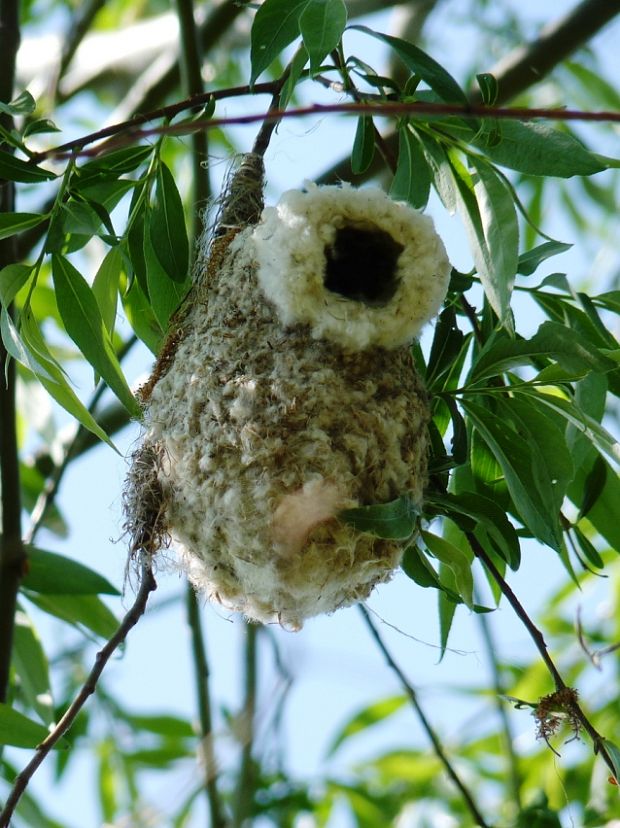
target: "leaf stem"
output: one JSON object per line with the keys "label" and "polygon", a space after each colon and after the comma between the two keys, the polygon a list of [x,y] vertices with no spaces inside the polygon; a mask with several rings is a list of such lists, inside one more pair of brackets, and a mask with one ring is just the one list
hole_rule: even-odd
{"label": "leaf stem", "polygon": [[450,778],[458,789],[476,825],[482,828],[490,828],[480,812],[472,795],[456,771],[447,755],[439,738],[426,716],[418,700],[416,692],[387,648],[373,622],[368,611],[363,605],[359,603],[358,608],[371,634],[390,667],[396,674],[418,717],[422,726],[430,741],[439,760]]}
{"label": "leaf stem", "polygon": [[36,771],[57,743],[68,731],[88,699],[95,691],[99,679],[112,654],[125,640],[130,631],[144,614],[150,593],[156,589],[157,585],[152,572],[152,563],[150,557],[143,553],[141,561],[141,583],[134,603],[124,617],[116,632],[97,654],[94,664],[88,677],[71,704],[55,727],[37,748],[34,756],[16,778],[4,808],[0,814],[0,828],[8,828],[13,813],[21,797]]}

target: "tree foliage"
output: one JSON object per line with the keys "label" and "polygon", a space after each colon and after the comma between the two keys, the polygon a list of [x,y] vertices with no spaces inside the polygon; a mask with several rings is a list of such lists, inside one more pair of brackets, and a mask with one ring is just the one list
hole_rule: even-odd
{"label": "tree foliage", "polygon": [[[178,714],[131,712],[103,676],[89,704],[78,706],[51,752],[37,750],[59,778],[69,777],[82,750],[95,754],[99,780],[92,793],[105,824],[147,824],[143,779],[150,772],[171,772],[198,753],[206,767],[165,824],[191,826],[204,798],[212,825],[293,825],[305,813],[312,825],[375,825],[600,826],[620,817],[620,714],[614,654],[620,631],[613,615],[573,628],[576,590],[603,575],[613,596],[620,547],[617,420],[620,361],[615,329],[620,311],[620,293],[611,279],[555,271],[555,257],[580,247],[585,261],[599,239],[612,239],[617,179],[606,117],[588,131],[560,109],[619,110],[620,96],[601,70],[595,47],[575,51],[597,28],[576,33],[568,18],[547,44],[544,85],[532,85],[526,58],[520,88],[486,63],[487,45],[505,52],[528,37],[516,11],[498,26],[485,2],[469,0],[468,11],[479,16],[477,53],[457,81],[438,33],[422,48],[403,31],[387,35],[385,13],[358,17],[383,5],[341,0],[264,0],[263,4],[223,3],[68,3],[34,0],[22,8],[22,37],[27,46],[41,18],[58,19],[59,50],[41,70],[20,62],[14,88],[0,104],[0,174],[4,205],[0,218],[0,325],[6,380],[2,388],[2,554],[0,622],[5,685],[0,691],[3,797],[20,792],[14,825],[46,827],[77,825],[72,813],[54,817],[18,772],[41,743],[77,694],[91,695],[100,674],[86,681],[94,641],[121,644],[142,613],[154,584],[147,564],[137,602],[119,628],[121,585],[51,549],[81,515],[61,514],[55,498],[69,464],[102,441],[110,452],[121,427],[137,429],[142,411],[123,366],[135,342],[157,355],[172,317],[189,290],[200,213],[222,176],[210,159],[242,150],[225,102],[243,95],[262,104],[256,132],[266,114],[264,93],[271,95],[270,124],[311,111],[322,113],[325,131],[340,119],[357,119],[351,146],[335,146],[322,180],[379,181],[396,198],[419,208],[456,214],[469,244],[470,270],[453,269],[448,297],[430,336],[411,349],[432,399],[430,477],[421,515],[406,497],[342,514],[358,528],[388,538],[413,538],[402,561],[412,597],[422,589],[436,592],[443,657],[456,619],[468,612],[478,616],[494,675],[480,691],[496,715],[448,747],[442,743],[441,708],[423,710],[406,668],[394,660],[366,608],[362,617],[403,691],[358,710],[331,739],[330,757],[413,706],[427,741],[377,752],[342,774],[325,774],[318,782],[295,778],[284,763],[282,743],[270,754],[256,739],[257,647],[269,647],[267,631],[248,628],[243,715],[214,709],[196,599],[187,594],[200,703],[200,728]],[[567,576],[540,618],[532,620],[511,584],[521,567],[537,577],[536,558],[555,554]],[[509,606],[532,639],[532,658],[525,663],[504,662],[494,648],[494,609]],[[36,400],[41,386],[76,427],[68,441],[52,417],[41,424],[29,404],[13,423],[15,398]],[[74,647],[59,651],[37,631],[38,619],[51,616],[78,630]],[[513,721],[529,709],[539,740],[526,754],[513,742]],[[146,33],[177,20],[179,29],[153,65]],[[239,756],[227,763],[213,731],[213,717],[238,740]],[[602,27],[619,9],[590,0],[576,10]],[[408,3],[408,31],[417,31],[436,4]],[[554,239],[547,226],[550,212],[560,212],[571,241]],[[137,53],[107,60],[125,32],[133,36]],[[605,691],[594,692],[593,670],[608,667]],[[554,109],[546,119],[526,117],[542,101]],[[573,737],[581,746],[564,761],[562,742]],[[446,15],[460,15],[463,4],[445,2]],[[43,528],[51,548],[34,543]],[[116,126],[97,128],[109,113]]]}

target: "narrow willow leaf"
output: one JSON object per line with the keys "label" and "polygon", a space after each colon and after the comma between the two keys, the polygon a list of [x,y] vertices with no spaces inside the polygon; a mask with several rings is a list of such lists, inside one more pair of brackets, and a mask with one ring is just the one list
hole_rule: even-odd
{"label": "narrow willow leaf", "polygon": [[446,102],[467,105],[468,100],[464,92],[452,76],[436,61],[422,50],[407,41],[391,36],[376,32],[364,26],[357,25],[350,28],[363,32],[384,42],[393,49],[411,73],[419,75],[440,98]]}
{"label": "narrow willow leaf", "polygon": [[614,361],[608,357],[585,339],[578,339],[570,328],[555,322],[544,322],[530,340],[512,339],[506,336],[489,341],[480,353],[472,369],[470,377],[471,382],[478,382],[505,372],[519,365],[526,365],[533,359],[546,357],[556,360],[562,368],[569,372],[594,371],[603,373],[616,367]]}
{"label": "narrow willow leaf", "polygon": [[426,205],[430,194],[431,174],[421,145],[416,136],[406,124],[399,129],[399,150],[397,166],[390,189],[390,195],[393,199],[407,202],[417,209],[423,209]]}
{"label": "narrow willow leaf", "polygon": [[510,309],[510,300],[518,263],[519,230],[516,209],[509,189],[491,166],[472,158],[470,162],[476,173],[474,192],[479,208],[483,234],[490,259],[490,267],[480,273],[484,289],[501,322],[507,320]]}
{"label": "narrow willow leaf", "polygon": [[0,240],[19,233],[43,223],[48,218],[47,214],[39,214],[15,212],[0,213]]}
{"label": "narrow willow leaf", "polygon": [[141,288],[137,279],[132,282],[131,288],[122,296],[123,307],[128,320],[133,330],[138,337],[149,349],[157,357],[163,343],[165,332],[161,327],[152,309]]}
{"label": "narrow willow leaf", "polygon": [[577,521],[587,516],[594,506],[599,500],[607,483],[608,471],[608,466],[602,457],[598,455],[595,460],[593,465],[586,477],[584,485],[584,495],[580,505]]}
{"label": "narrow willow leaf", "polygon": [[137,281],[143,294],[148,298],[148,288],[144,250],[145,236],[145,228],[150,215],[150,207],[145,208],[141,203],[141,199],[144,192],[144,187],[138,187],[133,191],[129,212],[129,227],[126,234],[126,242],[125,249],[131,267],[129,272]]}
{"label": "narrow willow leaf", "polygon": [[429,562],[426,556],[414,545],[409,545],[405,551],[401,563],[401,567],[407,576],[420,586],[424,588],[429,588],[442,589],[438,576],[436,572]]}
{"label": "narrow willow leaf", "polygon": [[483,146],[485,153],[492,162],[526,174],[542,176],[569,177],[577,175],[591,175],[606,169],[606,165],[587,149],[574,136],[540,123],[527,123],[505,120],[501,127],[502,140],[494,146]]}
{"label": "narrow willow leaf", "polygon": [[606,739],[603,739],[603,744],[612,762],[615,772],[615,780],[617,784],[620,784],[620,748],[610,741]]}
{"label": "narrow willow leaf", "polygon": [[341,520],[353,526],[359,531],[367,532],[386,539],[407,539],[415,532],[419,511],[408,495],[404,495],[389,503],[365,506],[341,511],[338,516]]}
{"label": "narrow willow leaf", "polygon": [[578,526],[574,526],[571,530],[578,545],[581,552],[590,564],[599,569],[604,569],[605,564],[595,546],[585,535]]}
{"label": "narrow willow leaf", "polygon": [[562,416],[579,431],[584,434],[601,453],[606,455],[618,465],[620,464],[620,443],[601,425],[577,406],[564,398],[553,394],[543,393],[525,387],[515,389],[521,395],[533,396],[537,402],[547,406]]}
{"label": "narrow willow leaf", "polygon": [[92,290],[81,275],[66,258],[55,254],[52,257],[52,271],[59,311],[67,332],[87,360],[106,382],[133,417],[141,418],[141,410],[123,375]]}
{"label": "narrow willow leaf", "polygon": [[399,711],[407,704],[407,696],[399,695],[384,699],[360,710],[347,722],[335,736],[327,749],[326,758],[331,757],[341,745],[353,736],[365,731],[370,727],[385,720]]}
{"label": "narrow willow leaf", "polygon": [[436,324],[426,372],[426,383],[429,388],[434,389],[438,379],[450,371],[461,351],[465,337],[457,325],[455,309],[449,305],[442,311]]}
{"label": "narrow willow leaf", "polygon": [[2,307],[0,314],[0,327],[3,343],[9,355],[16,360],[31,370],[40,379],[53,380],[52,376],[46,368],[44,363],[40,362],[37,357],[24,341],[6,308]]}
{"label": "narrow willow leaf", "polygon": [[[22,362],[33,371],[39,381],[52,397],[72,416],[86,428],[116,451],[115,446],[94,418],[75,394],[69,385],[61,368],[47,348],[34,319],[31,313],[25,311],[21,316],[22,329],[21,330],[26,350],[26,359]],[[37,359],[32,358],[32,354],[37,354]]]}
{"label": "narrow willow leaf", "polygon": [[363,115],[358,120],[351,156],[351,170],[355,175],[359,175],[365,172],[370,166],[373,160],[375,152],[375,130],[373,120],[371,116]]}
{"label": "narrow willow leaf", "polygon": [[115,326],[119,285],[122,263],[122,256],[119,247],[112,247],[105,256],[94,278],[92,288],[104,325],[108,333],[112,335]]}
{"label": "narrow willow leaf", "polygon": [[535,537],[557,551],[561,548],[562,540],[557,513],[553,511],[556,506],[556,500],[548,485],[539,486],[539,479],[542,468],[545,484],[551,477],[544,467],[544,459],[536,454],[537,444],[533,444],[532,450],[524,450],[527,445],[522,435],[501,418],[478,404],[465,399],[462,403],[477,430],[485,441],[502,469],[508,489],[518,512],[527,527]]}
{"label": "narrow willow leaf", "polygon": [[77,595],[38,593],[28,591],[24,593],[28,600],[44,612],[60,619],[81,630],[87,629],[104,639],[109,639],[116,631],[118,627],[117,619],[100,598],[94,595]]}
{"label": "narrow willow leaf", "polygon": [[23,137],[25,138],[31,135],[38,134],[42,134],[57,133],[61,131],[53,121],[47,118],[43,118],[27,123],[23,131]]}
{"label": "narrow willow leaf", "polygon": [[153,715],[123,715],[122,720],[130,725],[137,733],[141,733],[145,731],[158,735],[168,737],[175,740],[182,739],[195,739],[196,733],[194,728],[188,720],[173,715],[165,714]]}
{"label": "narrow willow leaf", "polygon": [[29,565],[29,571],[22,581],[22,587],[39,593],[88,595],[89,594],[99,594],[120,595],[119,591],[105,578],[88,567],[67,557],[32,546],[28,546],[27,550]]}
{"label": "narrow willow leaf", "polygon": [[15,157],[11,154],[4,151],[0,151],[0,179],[26,183],[33,183],[55,179],[57,177],[55,173],[46,170],[32,163],[24,161]]}
{"label": "narrow willow leaf", "polygon": [[455,214],[457,207],[457,189],[449,159],[443,146],[421,131],[419,137],[422,143],[425,158],[431,173],[431,180],[445,208],[451,214]]}
{"label": "narrow willow leaf", "polygon": [[427,531],[421,530],[421,537],[433,556],[452,571],[455,579],[458,595],[470,609],[473,609],[473,578],[470,561],[463,551],[445,539]]}
{"label": "narrow willow leaf", "polygon": [[251,30],[251,70],[250,85],[254,84],[258,77],[265,71],[284,49],[299,36],[299,19],[303,11],[309,4],[310,0],[265,0],[257,11]]}
{"label": "narrow willow leaf", "polygon": [[481,73],[476,75],[476,79],[481,93],[483,104],[487,106],[493,106],[497,100],[499,88],[497,80],[494,75],[487,73]]}
{"label": "narrow willow leaf", "polygon": [[34,748],[48,736],[47,728],[33,721],[4,703],[0,703],[0,744],[24,748]]}
{"label": "narrow willow leaf", "polygon": [[155,197],[150,216],[149,233],[151,242],[158,258],[169,278],[181,284],[187,279],[189,263],[189,247],[182,201],[170,169],[162,162],[159,167],[155,189]]}
{"label": "narrow willow leaf", "polygon": [[10,115],[28,115],[34,113],[36,106],[36,102],[31,93],[27,90],[23,90],[17,97],[8,103],[0,102],[0,112]]}
{"label": "narrow willow leaf", "polygon": [[0,301],[4,307],[8,307],[19,291],[28,281],[34,269],[34,266],[19,264],[12,264],[6,266],[0,270]]}
{"label": "narrow willow leaf", "polygon": [[310,67],[313,74],[319,71],[322,62],[339,43],[347,23],[347,10],[343,0],[314,0],[306,5],[300,13],[298,23],[300,32],[310,59]]}
{"label": "narrow willow leaf", "polygon": [[29,706],[36,712],[46,726],[54,722],[54,707],[50,682],[48,661],[39,637],[30,619],[22,609],[19,607],[15,615],[14,644],[12,654],[13,668],[19,680],[20,690]]}
{"label": "narrow willow leaf", "polygon": [[283,110],[286,109],[293,95],[298,82],[308,61],[308,55],[306,49],[302,46],[296,52],[289,64],[289,72],[286,78],[280,94],[279,104],[279,108]]}
{"label": "narrow willow leaf", "polygon": [[171,280],[156,255],[151,242],[151,235],[148,231],[148,224],[144,240],[144,251],[148,292],[152,309],[162,329],[166,331],[171,316],[179,307],[191,285],[191,279],[187,278],[182,284]]}
{"label": "narrow willow leaf", "polygon": [[[618,503],[620,503],[620,479],[606,463],[606,469],[605,484],[595,501],[591,505],[585,518],[613,549],[620,550],[620,521],[618,521]],[[578,468],[575,477],[568,490],[568,495],[578,510],[584,501],[587,478],[592,471],[592,464],[585,464]]]}
{"label": "narrow willow leaf", "polygon": [[522,275],[528,276],[534,273],[542,262],[553,256],[557,255],[566,251],[573,245],[556,241],[545,242],[520,256],[518,261],[517,272]]}
{"label": "narrow willow leaf", "polygon": [[110,152],[84,164],[77,169],[71,181],[71,186],[79,188],[92,184],[96,184],[106,180],[116,179],[121,175],[132,171],[149,159],[153,152],[153,147],[146,146],[144,147],[128,147]]}

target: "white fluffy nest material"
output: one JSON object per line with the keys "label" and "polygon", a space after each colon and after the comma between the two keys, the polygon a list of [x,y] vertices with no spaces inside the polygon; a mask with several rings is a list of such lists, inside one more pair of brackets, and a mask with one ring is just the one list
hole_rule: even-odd
{"label": "white fluffy nest material", "polygon": [[[157,477],[165,507],[166,525],[193,584],[211,598],[253,620],[299,628],[306,618],[366,599],[375,585],[389,579],[402,556],[402,545],[359,532],[337,517],[343,509],[390,501],[407,492],[420,503],[426,478],[429,412],[426,393],[412,363],[408,342],[439,306],[447,287],[449,262],[428,218],[390,200],[379,191],[313,187],[307,192],[288,192],[276,208],[266,208],[260,225],[242,230],[233,238],[216,239],[163,372],[157,377],[148,406],[145,444],[159,447]],[[357,283],[359,258],[371,266]]]}
{"label": "white fluffy nest material", "polygon": [[[414,210],[402,202],[395,202],[377,188],[355,189],[350,186],[318,186],[308,183],[306,192],[294,190],[285,192],[276,207],[266,207],[254,234],[259,281],[265,295],[275,305],[283,325],[307,323],[314,338],[325,338],[353,351],[373,346],[392,348],[409,343],[419,334],[423,326],[436,315],[446,295],[451,268],[443,243],[435,231],[432,219]],[[381,267],[389,267],[389,259],[396,255],[394,273],[387,276],[395,291],[388,302],[381,302],[380,296],[371,304],[362,301],[352,302],[338,292],[326,291],[324,282],[326,252],[335,251],[346,266],[346,249],[351,243],[359,245],[361,258],[368,258],[368,280],[382,281]],[[380,246],[379,257],[367,256],[363,246],[364,232],[385,233],[393,243],[391,251],[389,241]],[[342,239],[343,250],[338,250],[338,236],[344,232],[349,234]]]}

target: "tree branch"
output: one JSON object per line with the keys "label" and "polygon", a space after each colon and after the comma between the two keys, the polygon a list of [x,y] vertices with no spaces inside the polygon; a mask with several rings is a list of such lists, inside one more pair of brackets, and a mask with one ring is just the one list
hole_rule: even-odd
{"label": "tree branch", "polygon": [[0,814],[0,828],[8,828],[13,813],[22,795],[36,771],[56,744],[68,731],[88,699],[95,691],[99,679],[107,663],[114,652],[125,640],[129,632],[136,624],[145,611],[149,596],[157,587],[152,571],[152,560],[142,552],[141,567],[141,583],[133,605],[123,619],[116,632],[98,653],[93,667],[86,681],[65,713],[56,726],[37,748],[35,754],[31,760],[17,777],[4,808]]}
{"label": "tree branch", "polygon": [[[16,373],[14,360],[10,360],[2,341],[0,343],[0,475],[2,516],[0,546],[0,702],[6,702],[8,694],[16,602],[19,584],[24,572],[26,558],[21,536],[21,508],[19,462],[16,425],[15,388]],[[16,55],[19,43],[19,5],[17,0],[0,0],[0,102],[10,102],[13,94]],[[0,182],[0,213],[14,211],[14,185],[9,181]],[[0,268],[15,262],[15,248],[12,238],[0,242]],[[12,128],[12,120],[6,116],[1,116],[0,122],[4,128]]]}
{"label": "tree branch", "polygon": [[235,800],[233,824],[235,828],[242,828],[245,822],[250,816],[252,812],[255,784],[255,772],[252,754],[254,743],[254,727],[256,707],[257,679],[257,659],[256,642],[258,629],[256,625],[246,623],[245,627],[246,633],[244,661],[245,670],[244,687],[244,701],[240,719],[241,724],[240,735],[242,742],[242,753]]}
{"label": "tree branch", "polygon": [[191,634],[192,651],[194,663],[195,680],[201,732],[201,743],[204,765],[204,784],[207,797],[210,817],[210,828],[224,828],[226,821],[223,814],[217,783],[217,765],[215,757],[210,694],[209,687],[209,670],[200,618],[200,609],[197,597],[193,588],[188,583],[186,596],[187,616]]}
{"label": "tree branch", "polygon": [[[466,537],[475,555],[482,563],[496,582],[517,616],[526,628],[553,680],[557,692],[569,689],[549,653],[543,634],[534,623],[512,589],[505,580],[486,551],[472,532],[467,532]],[[599,753],[614,777],[616,772],[613,762],[604,744],[604,740],[591,723],[575,699],[571,704],[572,711],[592,741],[595,754]]]}
{"label": "tree branch", "polygon": [[[567,14],[543,27],[537,39],[514,50],[488,71],[497,78],[498,85],[498,104],[512,99],[526,89],[537,83],[562,61],[587,42],[620,12],[620,0],[584,0]],[[482,99],[480,89],[474,89],[470,95],[471,103],[479,103]]]}
{"label": "tree branch", "polygon": [[423,728],[429,739],[438,758],[444,769],[461,794],[470,813],[476,824],[482,828],[490,828],[480,812],[472,795],[458,774],[447,756],[439,738],[426,716],[419,703],[416,692],[390,653],[371,619],[368,611],[363,604],[359,604],[358,608],[371,634],[389,666],[396,674],[418,717]]}

